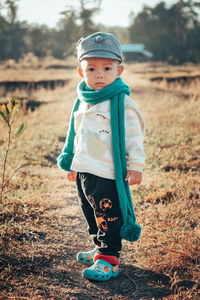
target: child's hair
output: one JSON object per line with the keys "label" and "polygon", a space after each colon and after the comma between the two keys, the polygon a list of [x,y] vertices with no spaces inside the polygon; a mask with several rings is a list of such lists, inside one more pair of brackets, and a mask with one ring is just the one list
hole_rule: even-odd
{"label": "child's hair", "polygon": [[78,60],[80,63],[83,59],[92,57],[95,58],[105,58],[117,60],[121,63],[122,61],[122,55],[121,46],[119,40],[113,35],[109,33],[99,32],[97,32],[85,38],[81,38],[78,42],[76,47]]}

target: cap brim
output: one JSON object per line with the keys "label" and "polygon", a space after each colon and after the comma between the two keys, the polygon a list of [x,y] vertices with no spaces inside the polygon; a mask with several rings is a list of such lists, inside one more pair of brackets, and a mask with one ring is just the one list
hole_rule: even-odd
{"label": "cap brim", "polygon": [[122,59],[114,54],[111,53],[106,51],[92,51],[88,53],[87,53],[82,56],[81,55],[80,61],[81,61],[86,58],[103,58],[112,59],[120,61],[122,61]]}

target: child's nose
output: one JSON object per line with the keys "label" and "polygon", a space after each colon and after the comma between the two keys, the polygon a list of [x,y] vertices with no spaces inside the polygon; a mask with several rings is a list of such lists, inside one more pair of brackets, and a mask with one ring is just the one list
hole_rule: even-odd
{"label": "child's nose", "polygon": [[99,78],[102,78],[104,76],[103,73],[104,72],[98,71],[96,75],[98,79]]}

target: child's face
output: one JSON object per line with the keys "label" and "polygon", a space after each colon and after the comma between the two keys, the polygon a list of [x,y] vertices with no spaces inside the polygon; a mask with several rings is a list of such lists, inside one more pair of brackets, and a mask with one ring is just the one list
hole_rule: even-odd
{"label": "child's face", "polygon": [[84,59],[81,63],[81,67],[77,69],[80,76],[81,76],[89,87],[94,90],[99,90],[109,85],[116,80],[120,76],[123,71],[123,66],[118,64],[120,63],[116,60],[109,59],[103,58],[86,58],[88,59]]}

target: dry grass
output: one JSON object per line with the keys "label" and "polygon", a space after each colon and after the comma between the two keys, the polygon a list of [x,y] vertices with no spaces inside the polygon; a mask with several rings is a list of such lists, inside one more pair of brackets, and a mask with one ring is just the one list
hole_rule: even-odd
{"label": "dry grass", "polygon": [[[61,61],[52,57],[47,57],[42,60],[39,59],[33,55],[28,56],[22,59],[17,63],[13,60],[9,60],[1,64],[0,65],[0,81],[4,81],[31,80],[35,80],[60,79],[66,79],[69,69],[69,72],[76,67],[75,65],[76,59],[73,57],[66,61]],[[63,68],[54,70],[52,66],[62,66]]]}
{"label": "dry grass", "polygon": [[[65,173],[57,168],[55,160],[63,145],[70,112],[76,93],[75,88],[79,79],[73,69],[62,71],[70,81],[67,86],[53,91],[41,90],[32,92],[31,99],[46,102],[33,112],[27,111],[22,113],[20,118],[28,121],[28,127],[20,141],[12,146],[7,172],[8,176],[18,164],[28,163],[27,167],[18,170],[12,177],[10,183],[7,187],[0,215],[0,282],[0,298],[5,299],[91,299],[95,298],[100,299],[199,299],[199,238],[200,234],[199,219],[200,178],[199,174],[200,164],[200,145],[199,136],[200,124],[199,85],[198,81],[182,88],[177,84],[169,85],[149,82],[150,76],[168,72],[171,76],[180,72],[198,72],[197,66],[170,67],[162,64],[132,64],[125,67],[124,80],[132,87],[133,97],[143,112],[147,122],[147,133],[145,139],[145,148],[147,156],[147,162],[142,185],[133,188],[132,193],[138,221],[143,227],[142,237],[135,244],[124,241],[121,262],[121,272],[118,278],[107,283],[95,283],[80,279],[82,267],[75,260],[76,252],[84,247],[90,249],[91,241],[85,231],[85,225],[77,203],[75,185],[67,183]],[[19,75],[21,80],[26,72],[32,76],[46,76],[53,78],[59,77],[57,70],[47,75],[47,70],[39,72],[21,69]],[[3,151],[6,139],[6,133],[1,126],[0,146]],[[1,78],[11,75],[12,68],[0,73]]]}

